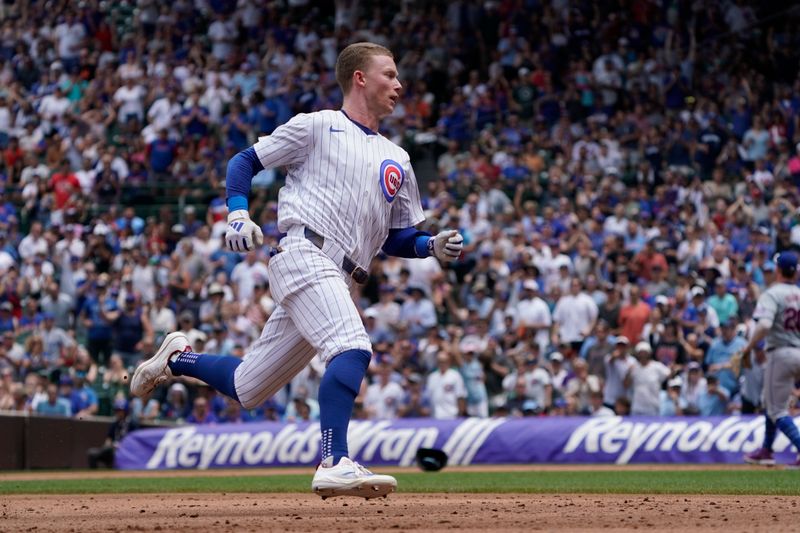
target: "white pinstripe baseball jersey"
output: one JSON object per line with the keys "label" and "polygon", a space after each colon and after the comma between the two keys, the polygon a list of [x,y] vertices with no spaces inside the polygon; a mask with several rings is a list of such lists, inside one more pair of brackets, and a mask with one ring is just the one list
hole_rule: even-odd
{"label": "white pinstripe baseball jersey", "polygon": [[286,184],[279,193],[278,228],[284,233],[293,225],[303,225],[338,243],[354,262],[365,268],[386,240],[390,228],[412,227],[424,220],[417,183],[407,152],[384,137],[349,119],[343,111],[326,110],[313,113],[298,115],[266,137],[261,137],[254,147],[263,167],[287,166]]}
{"label": "white pinstripe baseball jersey", "polygon": [[[343,272],[341,255],[333,257],[327,241],[333,242],[357,264],[365,269],[386,240],[390,228],[411,227],[424,220],[417,183],[406,152],[385,138],[352,121],[340,110],[298,115],[267,137],[260,138],[253,148],[264,167],[287,166],[287,184],[280,190],[278,211],[279,229],[288,234],[281,242],[281,252],[271,258],[268,269],[271,291],[278,305],[265,326],[260,339],[253,344],[235,374],[237,396],[245,407],[253,407],[272,395],[302,369],[317,352],[326,361],[344,351],[354,349],[371,351],[371,344],[349,290],[352,279]],[[303,236],[302,225],[325,237],[326,244],[321,250]]]}

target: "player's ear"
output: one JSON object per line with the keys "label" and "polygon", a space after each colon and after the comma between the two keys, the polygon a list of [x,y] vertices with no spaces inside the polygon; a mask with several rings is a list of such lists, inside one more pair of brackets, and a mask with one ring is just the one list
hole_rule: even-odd
{"label": "player's ear", "polygon": [[366,77],[364,72],[360,70],[355,70],[353,74],[353,84],[356,85],[363,87],[366,83]]}

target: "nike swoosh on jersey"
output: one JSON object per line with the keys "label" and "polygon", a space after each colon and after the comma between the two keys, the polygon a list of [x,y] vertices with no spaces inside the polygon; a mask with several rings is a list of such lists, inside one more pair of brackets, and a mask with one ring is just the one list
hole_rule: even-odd
{"label": "nike swoosh on jersey", "polygon": [[336,133],[343,132],[346,130],[340,129],[336,129],[332,127],[334,126],[330,126],[329,131],[331,133]]}

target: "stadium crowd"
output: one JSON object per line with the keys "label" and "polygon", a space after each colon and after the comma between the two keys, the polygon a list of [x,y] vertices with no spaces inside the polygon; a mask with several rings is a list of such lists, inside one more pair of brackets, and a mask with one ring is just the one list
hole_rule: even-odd
{"label": "stadium crowd", "polygon": [[[353,294],[374,345],[374,361],[355,407],[362,418],[581,415],[709,415],[759,411],[764,351],[759,347],[740,377],[732,372],[729,358],[745,344],[756,299],[774,277],[773,254],[800,245],[800,82],[796,10],[772,2],[771,11],[740,1],[566,1],[338,2],[325,8],[306,1],[106,1],[0,3],[0,140],[3,187],[0,208],[0,409],[82,417],[129,409],[137,421],[225,422],[259,420],[314,420],[320,410],[315,398],[324,365],[316,359],[281,393],[251,412],[186,379],[162,388],[146,402],[128,397],[127,380],[136,362],[150,355],[169,331],[186,331],[195,352],[244,355],[274,308],[267,273],[269,246],[245,256],[225,250],[225,168],[228,158],[298,113],[336,107],[342,99],[332,71],[339,49],[362,39],[384,44],[394,52],[405,94],[381,132],[409,150],[420,181],[429,232],[458,227],[466,238],[465,254],[445,269],[434,259],[375,258],[369,282]],[[283,178],[279,168],[256,175],[251,210],[270,246],[278,242],[275,196]]]}

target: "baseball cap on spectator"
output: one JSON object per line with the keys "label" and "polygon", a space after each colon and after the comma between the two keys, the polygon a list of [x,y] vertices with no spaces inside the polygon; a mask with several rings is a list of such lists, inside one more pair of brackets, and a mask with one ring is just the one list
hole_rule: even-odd
{"label": "baseball cap on spectator", "polygon": [[776,270],[776,266],[774,262],[772,261],[766,261],[762,266],[762,270],[766,272],[773,272]]}
{"label": "baseball cap on spectator", "polygon": [[116,411],[120,410],[124,411],[127,411],[128,405],[127,406],[127,401],[123,398],[117,398],[113,403],[113,410]]}
{"label": "baseball cap on spectator", "polygon": [[395,291],[395,287],[393,285],[389,284],[381,284],[379,288],[380,292],[387,292],[385,293],[393,292]]}
{"label": "baseball cap on spectator", "polygon": [[128,293],[125,298],[125,302],[127,303],[131,303],[136,301],[136,297],[134,294],[130,293]]}
{"label": "baseball cap on spectator", "polygon": [[7,301],[0,304],[0,311],[4,311],[9,312],[13,311],[13,303]]}
{"label": "baseball cap on spectator", "polygon": [[687,365],[687,370],[690,371],[694,371],[701,370],[701,365],[696,361],[690,361]]}
{"label": "baseball cap on spectator", "polygon": [[645,341],[641,341],[636,344],[635,349],[634,351],[638,353],[643,352],[652,353],[652,348],[649,342]]}
{"label": "baseball cap on spectator", "polygon": [[675,376],[675,377],[669,380],[666,387],[671,388],[677,387],[679,388],[683,386],[683,381],[681,377],[679,376]]}
{"label": "baseball cap on spectator", "polygon": [[364,316],[367,318],[376,318],[380,315],[379,314],[377,310],[373,308],[369,308],[364,312]]}
{"label": "baseball cap on spectator", "polygon": [[617,338],[616,336],[615,344],[618,344],[629,345],[630,343],[629,339],[625,336],[618,336]]}
{"label": "baseball cap on spectator", "polygon": [[188,310],[184,310],[179,316],[179,322],[183,323],[185,322],[189,322],[194,323],[194,316],[192,312]]}
{"label": "baseball cap on spectator", "polygon": [[528,279],[523,282],[523,288],[524,290],[528,290],[536,292],[539,290],[539,286],[537,282],[536,281],[531,279]]}
{"label": "baseball cap on spectator", "polygon": [[529,399],[522,403],[521,408],[523,412],[536,412],[539,410],[539,406],[537,402],[533,399]]}
{"label": "baseball cap on spectator", "polygon": [[411,373],[407,378],[408,383],[413,383],[417,384],[422,383],[423,378],[420,374],[416,373]]}
{"label": "baseball cap on spectator", "polygon": [[51,312],[44,312],[42,315],[42,319],[45,320],[54,320],[55,317],[53,313]]}
{"label": "baseball cap on spectator", "polygon": [[553,362],[562,362],[564,361],[564,357],[562,353],[557,351],[556,352],[552,352],[549,357],[550,361]]}
{"label": "baseball cap on spectator", "polygon": [[427,292],[425,288],[425,287],[420,284],[414,283],[409,283],[406,289],[407,294],[411,294],[416,291],[420,293],[422,296],[426,296]]}
{"label": "baseball cap on spectator", "polygon": [[655,299],[656,306],[657,305],[669,305],[669,298],[664,295],[658,295]]}
{"label": "baseball cap on spectator", "polygon": [[211,296],[218,295],[222,295],[224,294],[224,290],[221,284],[215,282],[210,284],[208,291],[208,295]]}
{"label": "baseball cap on spectator", "polygon": [[73,385],[73,381],[71,377],[67,374],[65,373],[60,376],[59,380],[59,384],[62,385],[72,386]]}
{"label": "baseball cap on spectator", "polygon": [[702,287],[696,286],[695,286],[690,290],[690,294],[692,298],[699,297],[697,296],[702,297],[705,295],[705,291]]}

